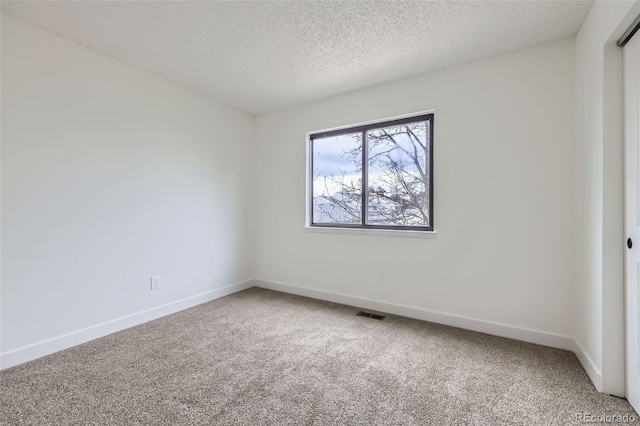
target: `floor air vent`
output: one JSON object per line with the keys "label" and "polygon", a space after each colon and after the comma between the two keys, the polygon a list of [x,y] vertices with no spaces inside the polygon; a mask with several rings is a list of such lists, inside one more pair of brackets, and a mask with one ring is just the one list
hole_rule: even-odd
{"label": "floor air vent", "polygon": [[375,314],[363,311],[359,311],[355,314],[358,316],[365,317],[377,320],[383,320],[387,317],[386,316]]}

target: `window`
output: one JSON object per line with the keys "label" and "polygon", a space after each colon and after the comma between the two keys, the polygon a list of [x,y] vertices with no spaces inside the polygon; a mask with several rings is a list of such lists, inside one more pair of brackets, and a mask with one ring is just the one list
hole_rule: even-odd
{"label": "window", "polygon": [[433,231],[433,114],[418,116],[311,134],[309,138],[310,168],[310,188],[309,225],[313,227],[390,229],[403,230]]}

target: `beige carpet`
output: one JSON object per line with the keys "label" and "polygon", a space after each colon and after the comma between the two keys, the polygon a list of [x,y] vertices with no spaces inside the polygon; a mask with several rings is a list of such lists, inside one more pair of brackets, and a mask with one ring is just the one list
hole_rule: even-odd
{"label": "beige carpet", "polygon": [[216,425],[235,424],[258,425],[521,425],[556,425],[579,424],[576,413],[638,416],[625,400],[597,393],[573,353],[395,316],[381,321],[355,316],[355,308],[254,288],[0,372],[0,425]]}

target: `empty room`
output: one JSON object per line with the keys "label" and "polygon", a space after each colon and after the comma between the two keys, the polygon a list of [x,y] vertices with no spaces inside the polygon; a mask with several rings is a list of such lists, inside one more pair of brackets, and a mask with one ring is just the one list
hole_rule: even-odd
{"label": "empty room", "polygon": [[640,1],[344,1],[102,1],[1,1],[0,66],[0,425],[505,425],[640,424],[640,34]]}

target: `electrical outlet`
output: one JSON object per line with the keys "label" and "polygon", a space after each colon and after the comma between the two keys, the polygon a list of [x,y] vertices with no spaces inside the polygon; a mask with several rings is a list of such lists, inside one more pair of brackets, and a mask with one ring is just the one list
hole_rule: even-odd
{"label": "electrical outlet", "polygon": [[387,278],[385,273],[381,273],[379,277],[379,284],[382,285],[386,285],[387,283]]}
{"label": "electrical outlet", "polygon": [[155,276],[151,276],[151,290],[156,290],[160,288],[160,276],[158,275],[153,275]]}

